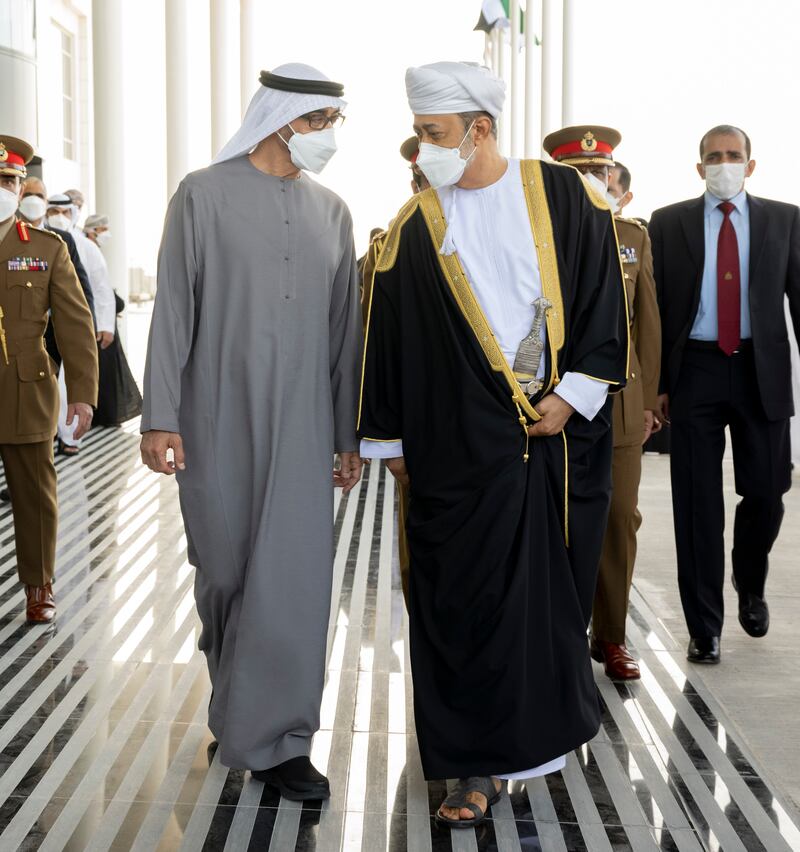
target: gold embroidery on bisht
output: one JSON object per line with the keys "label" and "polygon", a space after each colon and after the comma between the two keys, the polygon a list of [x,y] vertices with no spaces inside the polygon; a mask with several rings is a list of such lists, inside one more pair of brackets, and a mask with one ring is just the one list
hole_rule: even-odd
{"label": "gold embroidery on bisht", "polygon": [[[539,421],[542,417],[536,412],[517,381],[472,290],[457,254],[445,255],[437,254],[442,271],[459,308],[476,337],[493,371],[502,373],[512,394],[512,400],[520,411],[520,421],[525,429],[525,419],[522,415],[522,410],[530,421]],[[438,196],[433,190],[427,190],[417,197],[435,249],[442,245],[447,225]]]}

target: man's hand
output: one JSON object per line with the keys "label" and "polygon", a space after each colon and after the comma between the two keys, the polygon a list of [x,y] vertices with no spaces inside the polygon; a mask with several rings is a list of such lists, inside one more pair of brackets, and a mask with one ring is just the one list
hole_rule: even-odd
{"label": "man's hand", "polygon": [[393,477],[402,485],[408,486],[410,481],[405,462],[404,457],[386,458],[386,465]]}
{"label": "man's hand", "polygon": [[97,341],[101,349],[106,349],[113,343],[114,339],[114,334],[106,331],[96,333],[96,337]]}
{"label": "man's hand", "polygon": [[554,435],[561,432],[575,409],[556,393],[550,393],[537,403],[536,408],[542,419],[533,425],[528,427],[528,434],[532,437],[545,437]]}
{"label": "man's hand", "polygon": [[670,406],[668,394],[664,394],[660,394],[657,398],[657,408],[654,413],[657,419],[663,423],[670,424],[670,413],[669,408]]}
{"label": "man's hand", "polygon": [[[174,474],[178,470],[185,470],[185,460],[181,436],[177,433],[157,430],[152,430],[144,433],[141,441],[140,450],[143,463],[153,471],[170,475]],[[173,449],[173,462],[167,459],[167,449]]]}
{"label": "man's hand", "polygon": [[77,425],[74,430],[73,437],[78,440],[89,431],[93,416],[93,409],[89,404],[83,403],[72,403],[67,406],[66,425],[70,426],[77,417]]}
{"label": "man's hand", "polygon": [[644,410],[644,435],[642,444],[646,443],[652,435],[658,433],[662,427],[662,422],[659,420],[654,411],[650,410]]}
{"label": "man's hand", "polygon": [[348,494],[355,486],[360,481],[363,467],[363,462],[358,452],[347,452],[339,454],[339,469],[334,469],[333,476],[333,483],[334,487],[341,487],[343,495]]}

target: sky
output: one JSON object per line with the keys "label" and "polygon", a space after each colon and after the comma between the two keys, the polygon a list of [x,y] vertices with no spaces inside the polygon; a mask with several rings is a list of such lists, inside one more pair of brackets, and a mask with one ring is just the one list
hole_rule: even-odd
{"label": "sky", "polygon": [[[571,124],[594,122],[619,128],[623,138],[616,155],[632,170],[634,199],[627,211],[647,218],[656,207],[701,194],[703,186],[695,170],[698,142],[704,131],[719,122],[740,125],[751,135],[757,168],[747,187],[754,194],[800,203],[800,169],[786,155],[800,139],[800,111],[794,88],[797,79],[796,34],[800,29],[800,4],[782,0],[673,0],[668,4],[645,0],[606,0],[599,16],[595,0],[573,0],[578,11],[571,55],[579,84]],[[484,34],[473,32],[481,0],[308,0],[285,3],[264,0],[258,4],[259,63],[267,69],[291,60],[311,63],[346,86],[347,121],[338,135],[339,151],[318,179],[343,197],[353,212],[357,249],[364,251],[371,228],[385,226],[409,195],[409,172],[397,149],[411,131],[411,117],[404,94],[405,67],[445,59],[483,61]],[[126,137],[133,141],[145,137],[158,151],[165,134],[163,0],[143,0],[126,5],[126,47]],[[156,161],[144,184],[137,156],[129,156],[125,178],[129,204],[127,240],[131,264],[152,272],[167,200],[165,165]],[[192,130],[191,168],[202,168],[210,162],[209,107],[210,80],[207,0],[191,0]]]}

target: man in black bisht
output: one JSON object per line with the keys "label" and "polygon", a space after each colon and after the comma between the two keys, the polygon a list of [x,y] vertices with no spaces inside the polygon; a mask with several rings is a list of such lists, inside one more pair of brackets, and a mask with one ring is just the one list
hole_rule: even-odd
{"label": "man in black bisht", "polygon": [[409,612],[416,729],[426,779],[461,779],[437,812],[437,820],[457,829],[478,824],[502,793],[504,780],[535,776],[562,768],[566,754],[595,736],[600,713],[586,635],[609,499],[611,450],[608,390],[625,385],[628,367],[628,327],[620,262],[611,213],[573,168],[536,161],[505,160],[496,148],[496,119],[502,108],[503,84],[482,67],[448,62],[408,70],[406,82],[421,150],[417,163],[433,187],[413,197],[393,221],[377,264],[369,314],[359,429],[362,456],[385,459],[394,476],[411,485],[407,528],[411,558]]}

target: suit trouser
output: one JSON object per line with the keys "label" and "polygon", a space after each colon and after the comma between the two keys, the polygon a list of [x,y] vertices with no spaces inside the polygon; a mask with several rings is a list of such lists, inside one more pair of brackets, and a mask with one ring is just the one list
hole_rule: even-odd
{"label": "suit trouser", "polygon": [[629,597],[637,549],[636,535],[642,520],[638,507],[638,496],[642,463],[642,444],[614,447],[612,458],[612,491],[608,522],[604,539],[592,616],[592,632],[594,637],[603,641],[621,644],[625,642],[625,627]]}
{"label": "suit trouser", "polygon": [[689,342],[684,352],[682,368],[670,404],[672,427],[671,480],[680,594],[689,633],[696,639],[720,635],[724,618],[723,589],[725,570],[724,539],[725,513],[724,509],[722,463],[728,426],[731,434],[736,492],[742,498],[736,507],[732,557],[733,574],[739,590],[763,596],[768,566],[768,555],[778,535],[784,511],[782,497],[791,485],[789,420],[768,421],[761,403],[752,347],[746,344],[740,352],[728,357],[715,347],[699,347]]}
{"label": "suit trouser", "polygon": [[33,586],[42,586],[52,581],[54,575],[57,529],[57,479],[54,464],[52,439],[42,442],[19,444],[0,444],[0,456],[3,462],[13,512],[18,573],[21,583]]}

